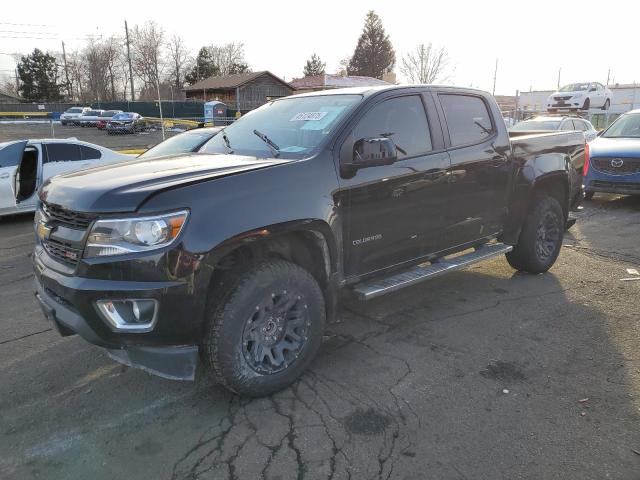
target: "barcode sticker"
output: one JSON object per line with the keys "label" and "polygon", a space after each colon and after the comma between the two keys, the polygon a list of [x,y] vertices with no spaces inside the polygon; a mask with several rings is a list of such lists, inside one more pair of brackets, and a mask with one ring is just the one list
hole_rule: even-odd
{"label": "barcode sticker", "polygon": [[318,121],[322,119],[328,112],[300,112],[293,116],[289,121]]}

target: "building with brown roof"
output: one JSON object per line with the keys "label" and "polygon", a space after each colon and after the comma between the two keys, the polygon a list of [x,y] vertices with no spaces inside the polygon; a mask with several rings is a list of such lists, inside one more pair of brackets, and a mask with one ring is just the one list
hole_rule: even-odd
{"label": "building with brown roof", "polygon": [[200,81],[183,89],[187,99],[195,99],[207,101],[218,100],[230,107],[242,111],[247,111],[257,108],[271,99],[287,96],[293,93],[293,88],[286,82],[268,71],[246,73],[221,76],[213,76]]}
{"label": "building with brown roof", "polygon": [[371,77],[363,76],[344,76],[337,74],[326,74],[308,76],[292,80],[289,84],[296,89],[296,93],[302,93],[330,89],[353,87],[362,87],[373,86],[388,85],[391,83]]}

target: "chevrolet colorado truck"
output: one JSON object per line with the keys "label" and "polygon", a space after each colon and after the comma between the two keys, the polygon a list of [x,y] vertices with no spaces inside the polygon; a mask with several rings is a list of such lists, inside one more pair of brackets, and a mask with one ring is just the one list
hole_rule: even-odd
{"label": "chevrolet colorado truck", "polygon": [[[76,334],[105,349],[115,360],[173,379],[193,379],[199,363],[220,383],[240,395],[265,395],[288,386],[305,370],[320,347],[326,323],[337,316],[340,290],[348,290],[364,301],[501,254],[517,270],[538,274],[548,271],[559,254],[575,190],[574,163],[584,164],[585,142],[581,132],[560,132],[526,135],[510,139],[496,101],[487,93],[470,89],[430,86],[388,86],[315,92],[273,100],[230,125],[204,145],[199,153],[139,160],[56,176],[39,188],[40,203],[35,219],[36,243],[34,255],[35,293],[45,314],[62,335]],[[14,183],[17,201],[30,195],[29,169],[20,168]]]}

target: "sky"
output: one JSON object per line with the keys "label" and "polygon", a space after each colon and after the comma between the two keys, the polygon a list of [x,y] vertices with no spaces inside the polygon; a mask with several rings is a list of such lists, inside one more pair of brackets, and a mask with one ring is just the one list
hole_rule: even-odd
{"label": "sky", "polygon": [[374,10],[380,16],[396,52],[398,81],[405,81],[399,69],[401,57],[421,43],[432,43],[446,48],[450,58],[450,83],[492,91],[496,59],[498,63],[495,93],[507,96],[519,91],[555,89],[560,68],[560,84],[584,81],[594,81],[616,83],[640,82],[639,42],[632,20],[640,15],[640,2],[631,0],[565,2],[544,0],[480,1],[453,0],[439,1],[325,0],[321,2],[236,0],[226,3],[209,1],[171,2],[126,1],[92,2],[72,0],[51,1],[30,0],[28,10],[19,2],[5,2],[0,20],[0,74],[11,75],[15,65],[8,53],[29,53],[36,47],[44,50],[61,51],[61,40],[65,41],[67,52],[82,47],[87,35],[123,34],[125,18],[130,26],[154,19],[169,36],[176,33],[182,36],[194,54],[203,45],[243,42],[249,66],[255,71],[268,70],[286,80],[301,76],[304,63],[315,51],[326,63],[326,72],[338,71],[340,60],[353,54],[367,11]]}

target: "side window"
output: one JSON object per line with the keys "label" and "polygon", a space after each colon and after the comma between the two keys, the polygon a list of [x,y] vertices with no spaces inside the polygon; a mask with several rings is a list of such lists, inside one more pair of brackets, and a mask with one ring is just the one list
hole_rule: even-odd
{"label": "side window", "polygon": [[81,145],[78,147],[80,148],[81,158],[83,160],[87,160],[100,159],[101,157],[101,152],[98,150],[87,146]]}
{"label": "side window", "polygon": [[575,125],[577,130],[584,131],[585,131],[589,130],[588,126],[586,123],[586,122],[579,120],[574,120],[574,125]]}
{"label": "side window", "polygon": [[569,119],[568,119],[564,121],[562,125],[561,130],[570,131],[576,130],[573,120]]}
{"label": "side window", "polygon": [[470,95],[450,94],[440,94],[439,96],[444,112],[448,128],[452,146],[458,146],[478,143],[493,135],[494,129],[489,111],[484,101],[479,97]]}
{"label": "side window", "polygon": [[61,143],[52,143],[46,144],[47,156],[47,162],[72,161],[77,161],[81,160],[81,157],[79,145],[75,144]]}
{"label": "side window", "polygon": [[343,146],[343,152],[346,156],[352,151],[353,145],[358,139],[370,137],[388,137],[393,140],[398,148],[398,160],[426,153],[432,150],[431,138],[425,110],[421,98],[416,95],[388,99],[373,107],[362,117]]}

